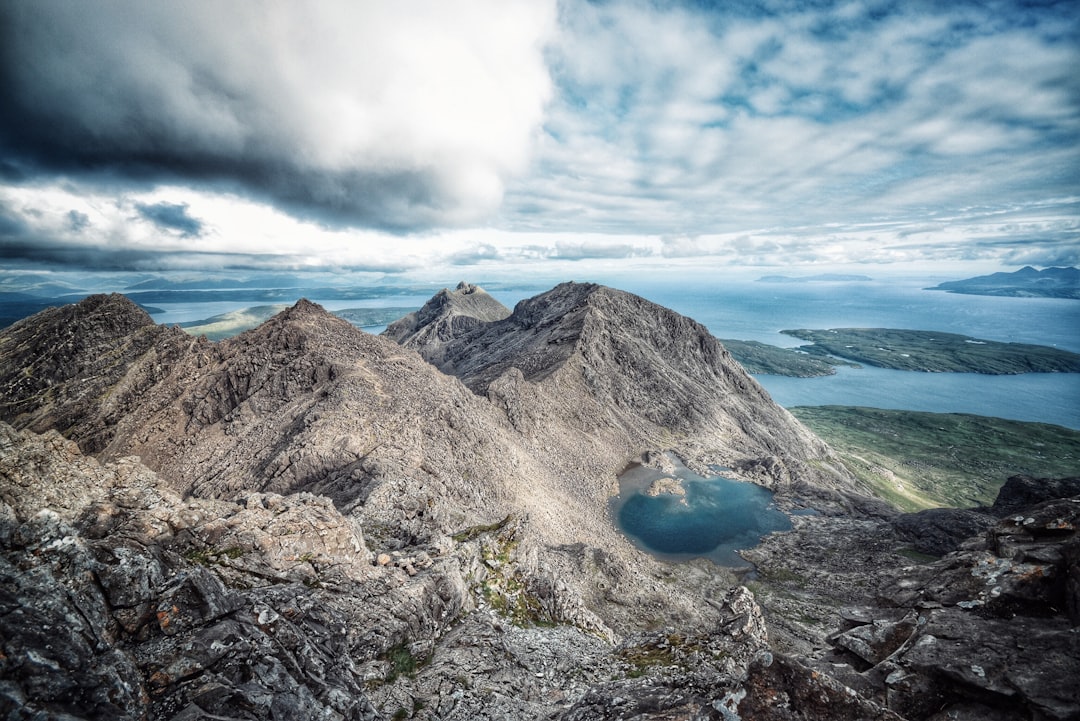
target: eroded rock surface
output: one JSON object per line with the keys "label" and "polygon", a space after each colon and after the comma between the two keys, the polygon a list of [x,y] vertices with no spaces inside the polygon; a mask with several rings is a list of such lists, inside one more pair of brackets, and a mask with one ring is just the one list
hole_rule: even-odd
{"label": "eroded rock surface", "polygon": [[[936,514],[934,528],[950,517],[975,518],[976,534],[962,541],[948,540],[952,551],[937,561],[924,556],[921,564],[904,557],[915,541],[926,538],[924,513],[912,524],[889,520],[813,517],[797,518],[794,532],[776,535],[746,555],[757,562],[764,582],[761,596],[774,638],[803,664],[837,680],[866,699],[907,719],[1068,719],[1080,717],[1080,691],[1069,680],[1080,674],[1080,533],[1080,496],[1056,498],[1073,491],[1075,479],[1012,478],[1002,489],[996,509],[1010,509],[1007,517],[996,519],[988,509]],[[1019,505],[1017,496],[1036,504]],[[801,718],[780,714],[763,718]]]}
{"label": "eroded rock surface", "polygon": [[[507,317],[468,285],[434,299],[430,315],[404,324],[420,350],[438,348],[445,375],[410,349],[359,331],[305,301],[249,333],[215,345],[157,325],[121,296],[100,296],[37,316],[0,332],[0,414],[17,427],[0,426],[0,713],[14,718],[639,719],[1070,719],[1080,714],[1075,686],[1059,680],[1079,675],[1080,553],[1075,480],[1010,479],[994,508],[899,516],[860,496],[824,445],[774,405],[701,326],[641,299],[597,286],[568,284],[521,304]],[[824,514],[795,517],[793,532],[774,534],[746,556],[758,566],[742,588],[732,572],[701,561],[671,565],[644,556],[612,529],[605,503],[619,469],[634,460],[665,470],[665,450],[696,464],[723,463],[780,491],[781,503],[815,504]]]}

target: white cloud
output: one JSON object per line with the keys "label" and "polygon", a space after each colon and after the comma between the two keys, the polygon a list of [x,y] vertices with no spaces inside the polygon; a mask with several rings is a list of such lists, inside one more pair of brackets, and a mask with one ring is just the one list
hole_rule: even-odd
{"label": "white cloud", "polygon": [[40,0],[5,15],[11,31],[2,39],[22,62],[8,69],[11,123],[3,130],[15,139],[17,162],[58,166],[67,173],[95,167],[159,178],[230,181],[238,188],[317,215],[375,227],[415,228],[470,222],[486,217],[498,207],[506,180],[526,170],[551,87],[542,51],[555,27],[555,0],[470,0],[452,3],[430,0],[360,3],[344,0],[274,3],[224,3],[208,0],[166,4],[108,0],[90,5],[54,0]]}
{"label": "white cloud", "polygon": [[[72,247],[134,252],[151,263],[186,252],[264,265],[377,268],[415,272],[442,264],[498,269],[526,262],[570,269],[611,262],[782,264],[1067,257],[1080,238],[1080,114],[1078,23],[1049,8],[856,2],[766,13],[674,3],[560,1],[496,0],[228,5],[198,0],[179,6],[107,1],[93,7],[41,0],[29,15],[49,19],[20,40],[23,79],[46,99],[45,116],[60,138],[102,138],[100,163],[119,162],[116,175],[86,175],[57,159],[66,146],[37,145],[43,175],[0,191],[0,229]],[[154,225],[139,207],[181,208],[199,233]],[[145,179],[117,180],[140,157],[164,159]]]}

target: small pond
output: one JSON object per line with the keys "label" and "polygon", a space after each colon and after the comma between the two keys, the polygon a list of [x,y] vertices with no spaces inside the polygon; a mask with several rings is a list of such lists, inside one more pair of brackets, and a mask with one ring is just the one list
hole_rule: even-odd
{"label": "small pond", "polygon": [[612,511],[617,527],[641,549],[664,560],[679,561],[702,557],[724,566],[743,567],[750,565],[736,554],[735,550],[753,548],[767,533],[792,529],[788,517],[772,505],[772,492],[754,484],[722,477],[703,478],[677,463],[674,474],[667,474],[649,467],[634,464],[619,476],[620,493],[612,501]]}

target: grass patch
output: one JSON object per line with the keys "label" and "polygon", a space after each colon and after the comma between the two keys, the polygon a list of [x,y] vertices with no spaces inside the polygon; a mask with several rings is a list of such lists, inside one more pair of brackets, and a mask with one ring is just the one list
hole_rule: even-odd
{"label": "grass patch", "polygon": [[653,668],[674,667],[687,670],[700,663],[701,654],[706,653],[715,658],[724,652],[711,651],[696,638],[676,632],[651,638],[640,644],[621,648],[617,653],[618,658],[629,667],[626,676],[630,678],[637,678],[645,675]]}
{"label": "grass patch", "polygon": [[484,534],[500,531],[508,525],[512,519],[512,515],[507,515],[505,518],[498,522],[490,524],[472,526],[457,533],[453,534],[452,538],[455,542],[462,543],[470,541]]}
{"label": "grass patch", "polygon": [[904,510],[919,510],[930,507],[966,507],[991,504],[1008,476],[1020,474],[1036,477],[1062,477],[1076,475],[1080,466],[1080,431],[1048,424],[1025,422],[965,414],[947,414],[841,406],[804,406],[789,409],[797,418],[839,452],[848,468],[884,499]]}
{"label": "grass patch", "polygon": [[911,548],[904,547],[896,550],[896,553],[901,556],[905,557],[919,564],[928,564],[939,560],[939,557],[923,553]]}

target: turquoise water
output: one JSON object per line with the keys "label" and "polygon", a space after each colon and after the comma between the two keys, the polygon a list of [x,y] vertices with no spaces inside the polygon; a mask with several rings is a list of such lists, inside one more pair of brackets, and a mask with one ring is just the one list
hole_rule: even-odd
{"label": "turquoise water", "polygon": [[764,535],[774,531],[790,530],[791,524],[786,515],[772,506],[772,492],[754,484],[720,477],[704,478],[679,465],[674,476],[682,480],[685,496],[664,493],[651,498],[644,492],[654,480],[666,476],[654,469],[634,465],[620,476],[620,493],[612,502],[612,513],[618,527],[641,549],[662,559],[677,561],[704,557],[724,566],[741,567],[750,565],[735,552],[756,546]]}

